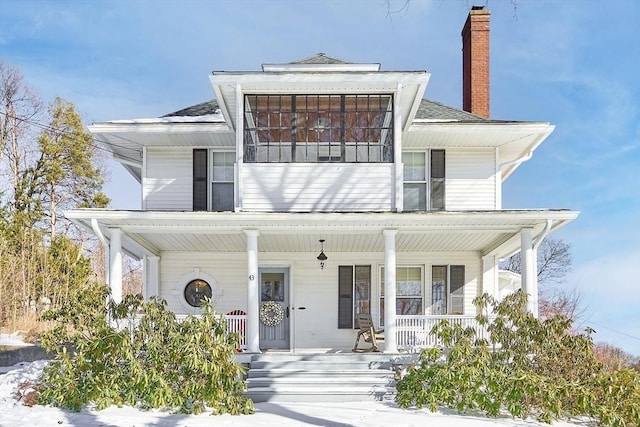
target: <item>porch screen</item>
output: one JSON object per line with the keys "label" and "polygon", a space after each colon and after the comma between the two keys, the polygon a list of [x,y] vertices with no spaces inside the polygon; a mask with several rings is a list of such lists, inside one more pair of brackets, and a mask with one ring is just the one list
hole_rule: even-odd
{"label": "porch screen", "polygon": [[370,313],[370,291],[371,267],[367,265],[359,266],[339,266],[339,284],[338,317],[338,328],[344,329],[346,328],[350,329],[356,327],[354,320],[357,314],[362,313]]}

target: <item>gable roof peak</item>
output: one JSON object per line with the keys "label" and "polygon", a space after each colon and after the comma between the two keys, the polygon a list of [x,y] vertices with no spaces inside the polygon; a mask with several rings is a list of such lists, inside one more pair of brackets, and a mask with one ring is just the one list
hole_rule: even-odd
{"label": "gable roof peak", "polygon": [[346,64],[351,63],[334,57],[329,56],[323,52],[320,52],[310,57],[290,62],[289,64]]}
{"label": "gable roof peak", "polygon": [[262,71],[265,72],[378,72],[380,69],[380,63],[355,63],[349,62],[330,56],[323,52],[319,52],[313,56],[283,64],[262,64]]}

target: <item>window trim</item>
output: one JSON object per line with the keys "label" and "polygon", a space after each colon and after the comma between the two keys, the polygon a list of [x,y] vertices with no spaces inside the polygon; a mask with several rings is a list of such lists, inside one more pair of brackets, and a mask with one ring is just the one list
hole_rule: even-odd
{"label": "window trim", "polygon": [[[406,180],[403,173],[403,211],[412,212],[435,211],[442,211],[446,210],[446,162],[447,154],[445,149],[428,149],[424,151],[418,150],[407,150],[402,152],[402,155],[409,154],[421,154],[424,156],[425,172],[425,176],[424,180]],[[404,195],[405,184],[424,184],[425,188],[425,204],[417,209],[407,209],[405,204]],[[433,153],[442,153],[442,177],[434,177],[434,169],[433,164],[436,159]],[[442,187],[442,200],[438,203],[438,207],[434,207],[436,204],[434,194],[434,188],[437,183],[441,183]],[[403,162],[403,171],[404,173],[404,160]]]}
{"label": "window trim", "polygon": [[[338,329],[357,329],[356,320],[357,316],[360,312],[357,311],[356,300],[357,270],[359,268],[368,268],[368,292],[366,300],[368,300],[368,312],[371,313],[372,303],[372,266],[369,264],[345,264],[338,266]],[[341,271],[343,268],[347,268],[351,269],[351,284],[350,294],[341,294]],[[341,317],[343,310],[341,310],[343,301],[348,298],[349,300],[350,313],[351,319],[342,319]],[[350,320],[350,322],[345,321]]]}
{"label": "window trim", "polygon": [[[214,196],[213,191],[213,184],[232,184],[232,202],[231,200],[232,208],[229,210],[224,210],[220,212],[227,212],[235,210],[235,151],[229,150],[223,150],[209,149],[209,156],[208,158],[211,164],[208,170],[210,173],[210,178],[208,183],[209,199],[208,210],[213,211]],[[215,178],[214,167],[215,169],[214,158],[215,154],[220,154],[231,155],[233,162],[231,166],[233,170],[232,173],[232,181],[216,180]]]}
{"label": "window trim", "polygon": [[[213,183],[230,183],[234,186],[232,194],[233,198],[232,204],[234,208],[224,212],[233,212],[236,207],[236,180],[235,171],[236,163],[234,150],[228,149],[194,148],[192,152],[192,211],[204,211],[211,212],[213,208]],[[234,172],[233,170],[233,181],[226,181],[214,180],[214,164],[213,159],[214,153],[223,153],[232,155]],[[198,155],[203,155],[205,162],[205,171],[204,178],[201,176],[196,177],[197,168],[196,159]],[[196,200],[199,200],[198,196],[205,199],[206,203],[206,208],[200,204],[196,206]],[[201,185],[197,185],[196,182],[200,183],[204,181],[206,190],[201,189]],[[199,190],[203,193],[198,193]]]}
{"label": "window trim", "polygon": [[[465,291],[467,276],[465,264],[443,264],[432,264],[430,269],[429,304],[429,308],[428,310],[431,315],[465,315]],[[434,313],[433,282],[434,284],[433,275],[433,270],[435,267],[446,268],[446,275],[445,294],[446,302],[445,313]],[[462,294],[461,296],[462,302],[462,311],[460,312],[453,313],[452,306],[451,290],[452,286],[452,269],[462,268],[462,284],[453,291],[461,290]]]}
{"label": "window trim", "polygon": [[[398,299],[397,291],[398,277],[397,270],[400,268],[420,268],[421,292],[420,300],[422,300],[421,305],[421,315],[425,314],[425,305],[426,297],[425,293],[426,289],[425,265],[416,263],[405,263],[396,265],[396,302]],[[380,328],[384,326],[384,309],[382,303],[384,299],[383,290],[384,292],[384,272],[385,264],[378,264],[378,304],[379,314],[378,319]],[[407,298],[418,299],[418,297],[403,296],[400,298]],[[396,315],[400,315],[397,312]]]}

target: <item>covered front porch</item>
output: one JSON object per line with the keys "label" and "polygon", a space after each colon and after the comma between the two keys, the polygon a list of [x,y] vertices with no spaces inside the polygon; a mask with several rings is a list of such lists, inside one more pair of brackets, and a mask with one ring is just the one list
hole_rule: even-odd
{"label": "covered front porch", "polygon": [[[523,255],[522,288],[531,295],[537,295],[535,249],[544,236],[576,217],[578,213],[570,211],[503,211],[396,213],[288,213],[157,212],[84,209],[67,212],[67,216],[95,233],[107,247],[108,284],[116,301],[122,298],[122,256],[126,252],[144,261],[144,297],[158,296],[169,301],[169,308],[179,315],[197,314],[198,310],[185,302],[185,285],[201,279],[210,285],[217,311],[226,316],[229,330],[242,336],[240,348],[249,355],[276,348],[291,352],[314,350],[322,352],[351,350],[355,337],[355,313],[368,310],[376,324],[385,328],[384,353],[395,354],[402,351],[412,352],[438,344],[428,333],[437,320],[445,319],[474,327],[476,313],[471,301],[482,292],[498,295],[497,259],[521,251]],[[444,299],[445,315],[438,311],[434,292],[436,268],[452,274],[449,265],[460,266],[464,272],[459,304],[454,311],[448,296]],[[272,326],[261,317],[265,301],[277,301],[283,309],[282,319]],[[358,300],[358,269],[367,272],[366,298]],[[328,258],[322,269],[316,258],[321,248],[318,240],[325,240],[324,250]],[[417,279],[396,277],[398,272],[416,274]],[[536,298],[531,298],[530,311],[537,312]],[[352,294],[344,296],[344,283],[352,287]],[[342,277],[350,271],[354,271],[352,283]],[[409,289],[417,289],[418,293],[407,293]]]}

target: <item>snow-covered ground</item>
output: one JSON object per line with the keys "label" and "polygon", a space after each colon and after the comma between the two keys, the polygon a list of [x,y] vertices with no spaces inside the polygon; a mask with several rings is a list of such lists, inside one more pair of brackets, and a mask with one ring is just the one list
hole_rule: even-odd
{"label": "snow-covered ground", "polygon": [[[16,390],[26,381],[35,381],[47,361],[37,361],[32,363],[24,363],[16,365],[4,375],[0,375],[0,427],[21,426],[173,426],[276,426],[280,427],[299,426],[419,426],[442,427],[504,427],[508,426],[531,427],[546,426],[531,420],[525,421],[508,418],[491,419],[475,415],[462,415],[445,411],[432,413],[425,409],[400,409],[394,403],[374,402],[320,403],[257,403],[255,415],[233,416],[229,415],[215,416],[208,414],[195,415],[173,414],[157,411],[143,411],[130,407],[111,407],[101,411],[87,409],[77,413],[50,407],[40,406],[28,407],[16,398]],[[585,424],[573,424],[566,422],[554,423],[554,427],[566,427]]]}
{"label": "snow-covered ground", "polygon": [[[111,407],[101,411],[86,409],[78,413],[45,406],[25,406],[19,395],[28,392],[22,385],[36,381],[47,361],[37,361],[30,363],[20,363],[10,367],[0,368],[0,384],[0,427],[25,426],[68,426],[83,427],[104,426],[133,427],[150,426],[193,427],[214,425],[219,426],[276,426],[280,427],[303,426],[361,426],[365,427],[384,426],[474,427],[535,427],[547,425],[530,420],[525,421],[508,418],[491,419],[476,415],[462,415],[447,411],[432,413],[426,409],[400,409],[394,403],[386,402],[304,403],[257,403],[254,415],[234,416],[229,415],[213,416],[207,414],[195,415],[173,414],[156,410],[144,411],[129,407]],[[18,335],[0,334],[0,345],[20,345],[21,341]],[[557,422],[554,427],[568,427],[586,424],[573,424],[566,422]]]}

